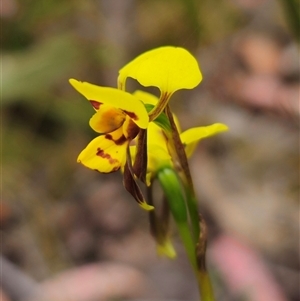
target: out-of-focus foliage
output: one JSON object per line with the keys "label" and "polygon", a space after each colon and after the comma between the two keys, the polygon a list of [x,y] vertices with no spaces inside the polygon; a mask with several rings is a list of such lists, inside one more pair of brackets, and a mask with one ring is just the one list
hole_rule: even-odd
{"label": "out-of-focus foliage", "polygon": [[289,24],[291,31],[294,35],[295,39],[299,40],[298,41],[299,44],[300,42],[300,16],[299,1],[295,0],[281,0],[282,5],[285,10],[287,22]]}
{"label": "out-of-focus foliage", "polygon": [[71,35],[64,35],[62,36],[55,36],[20,52],[12,54],[10,53],[2,55],[2,71],[5,76],[2,79],[2,95],[4,103],[16,101],[16,99],[38,99],[42,95],[53,94],[51,87],[57,85],[66,80],[66,76],[75,70],[74,64],[80,57],[80,48]]}

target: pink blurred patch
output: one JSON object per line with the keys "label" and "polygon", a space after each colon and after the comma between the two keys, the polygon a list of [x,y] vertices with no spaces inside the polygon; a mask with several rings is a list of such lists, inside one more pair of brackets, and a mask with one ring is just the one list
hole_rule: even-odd
{"label": "pink blurred patch", "polygon": [[6,295],[4,291],[0,288],[0,300],[3,301],[11,301],[11,299]]}
{"label": "pink blurred patch", "polygon": [[140,297],[145,291],[148,286],[145,276],[137,270],[131,267],[122,264],[110,263],[103,263],[99,264],[92,264],[70,270],[62,273],[50,280],[46,281],[43,285],[43,291],[49,300],[62,301],[83,301],[102,300],[100,301],[110,300],[113,298],[133,298]]}
{"label": "pink blurred patch", "polygon": [[223,276],[223,280],[227,285],[231,293],[235,296],[246,296],[248,301],[287,301],[281,289],[264,263],[253,249],[232,237],[226,236],[222,236],[212,243],[210,249],[211,260],[218,268]]}

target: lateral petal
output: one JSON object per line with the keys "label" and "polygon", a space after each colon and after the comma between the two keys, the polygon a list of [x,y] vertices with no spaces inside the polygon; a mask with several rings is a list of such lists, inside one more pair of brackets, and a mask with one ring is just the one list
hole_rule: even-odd
{"label": "lateral petal", "polygon": [[204,138],[208,138],[209,137],[228,130],[228,127],[224,124],[220,123],[216,123],[211,125],[202,127],[197,127],[189,129],[180,134],[180,137],[182,142],[185,146],[185,152],[186,150],[187,157],[190,157],[194,151],[199,141]]}

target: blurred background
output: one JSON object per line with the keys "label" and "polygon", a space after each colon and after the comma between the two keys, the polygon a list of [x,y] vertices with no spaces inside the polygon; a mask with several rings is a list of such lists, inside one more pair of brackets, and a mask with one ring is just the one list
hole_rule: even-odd
{"label": "blurred background", "polygon": [[[2,142],[1,247],[5,262],[2,268],[2,301],[31,299],[41,287],[52,301],[90,301],[131,299],[148,300],[198,300],[196,284],[175,230],[171,232],[179,257],[173,261],[157,257],[155,243],[149,233],[148,217],[122,187],[122,176],[118,173],[103,175],[89,170],[76,163],[77,155],[96,135],[87,123],[94,111],[87,101],[67,84],[69,78],[115,87],[119,69],[137,55],[147,50],[164,45],[180,46],[189,50],[199,61],[204,78],[202,83],[195,89],[176,92],[171,101],[171,106],[178,116],[183,129],[220,122],[226,123],[231,131],[201,142],[191,161],[191,167],[199,202],[199,207],[209,225],[208,265],[212,274],[217,300],[239,301],[243,300],[260,301],[299,300],[299,48],[299,7],[296,0],[202,0],[94,0],[79,1],[61,0],[1,0],[1,58]],[[14,264],[13,275],[9,264],[6,260]],[[18,285],[18,276],[24,285]]]}

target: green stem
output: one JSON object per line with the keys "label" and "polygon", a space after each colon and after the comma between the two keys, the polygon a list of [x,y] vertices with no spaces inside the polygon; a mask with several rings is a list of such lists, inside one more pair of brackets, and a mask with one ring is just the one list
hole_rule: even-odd
{"label": "green stem", "polygon": [[184,197],[182,193],[181,185],[177,176],[174,170],[170,168],[163,168],[158,172],[157,176],[159,181],[166,196],[170,209],[178,228],[180,236],[185,248],[190,262],[196,273],[197,271],[197,263],[195,251],[195,244],[191,235],[188,223],[188,217],[187,210]]}
{"label": "green stem", "polygon": [[195,245],[198,241],[200,234],[199,218],[197,205],[197,201],[193,192],[194,191],[191,191],[189,187],[185,186],[184,189],[185,189],[187,205],[189,213],[191,224],[193,232],[193,237]]}
{"label": "green stem", "polygon": [[[214,301],[213,291],[208,272],[206,271],[205,262],[206,237],[204,237],[204,241],[202,241],[200,236],[200,242],[196,245],[190,231],[188,220],[187,207],[186,209],[185,199],[182,193],[181,185],[175,171],[169,167],[165,167],[158,172],[157,176],[163,190],[167,198],[171,212],[177,225],[179,233],[191,265],[195,273],[198,284],[199,292],[201,297],[201,301]],[[200,255],[201,262],[199,263],[198,255]],[[196,249],[200,253],[196,255]],[[198,245],[202,242],[203,246]]]}

